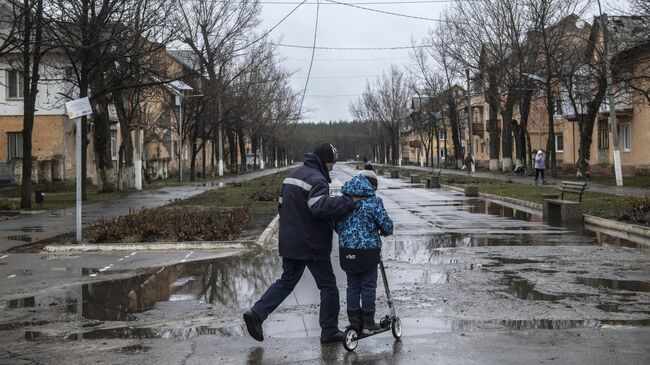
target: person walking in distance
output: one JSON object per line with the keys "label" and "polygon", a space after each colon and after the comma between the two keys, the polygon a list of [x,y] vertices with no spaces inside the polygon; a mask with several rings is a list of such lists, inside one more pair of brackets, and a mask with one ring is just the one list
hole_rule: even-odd
{"label": "person walking in distance", "polygon": [[330,178],[329,174],[337,160],[337,152],[333,145],[326,143],[317,146],[312,153],[306,154],[303,166],[296,169],[284,180],[279,201],[280,226],[279,231],[279,254],[282,258],[282,275],[243,316],[248,331],[251,337],[258,341],[264,340],[262,324],[266,319],[284,300],[293,290],[303,274],[305,267],[310,271],[320,292],[320,307],[319,322],[321,329],[320,343],[329,343],[340,342],[343,338],[343,333],[338,329],[339,301],[339,294],[330,259],[332,244],[334,219],[346,214],[354,209],[356,201],[361,199],[347,196],[331,197],[329,189]]}
{"label": "person walking in distance", "polygon": [[538,179],[541,174],[541,181],[542,185],[545,184],[545,179],[544,175],[545,163],[543,151],[539,150],[536,155],[535,158],[534,167],[536,171],[535,180],[535,184],[537,184]]}

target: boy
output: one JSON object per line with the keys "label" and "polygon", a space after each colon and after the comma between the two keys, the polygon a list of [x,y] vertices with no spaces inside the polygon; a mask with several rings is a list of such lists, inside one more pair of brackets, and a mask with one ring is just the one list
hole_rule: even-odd
{"label": "boy", "polygon": [[341,267],[347,273],[347,312],[351,327],[368,334],[381,328],[374,322],[377,279],[377,270],[381,252],[381,240],[380,235],[387,236],[393,234],[393,224],[384,207],[381,198],[377,197],[375,193],[378,182],[372,167],[367,165],[365,169],[342,186],[341,191],[344,196],[366,198],[358,202],[354,210],[336,221],[335,229],[339,236],[339,251]]}

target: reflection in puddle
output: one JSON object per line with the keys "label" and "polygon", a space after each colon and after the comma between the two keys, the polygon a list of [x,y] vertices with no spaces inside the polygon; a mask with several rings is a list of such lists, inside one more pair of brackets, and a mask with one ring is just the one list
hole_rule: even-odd
{"label": "reflection in puddle", "polygon": [[559,300],[564,299],[564,296],[552,294],[543,293],[535,289],[535,284],[534,284],[523,278],[516,276],[506,276],[504,280],[505,284],[509,287],[510,292],[518,298],[526,300],[558,301]]}
{"label": "reflection in puddle", "polygon": [[[650,319],[612,320],[599,320],[595,319],[579,320],[555,319],[503,320],[459,320],[427,317],[429,318],[402,318],[405,336],[411,336],[450,332],[467,332],[540,329],[556,330],[610,326],[645,327],[650,326]],[[223,336],[227,337],[238,336],[245,336],[246,331],[243,325],[221,327],[199,326],[183,328],[150,328],[124,327],[100,329],[64,334],[63,338],[69,340],[144,339],[161,339],[186,340],[199,336]],[[316,338],[320,336],[320,332],[317,315],[299,316],[283,316],[283,320],[277,320],[272,323],[265,323],[265,333],[268,338],[302,338],[307,337]],[[26,340],[37,340],[49,335],[37,331],[25,331]],[[378,337],[391,337],[390,333],[382,333]]]}
{"label": "reflection in puddle", "polygon": [[631,280],[618,280],[612,279],[596,278],[578,277],[578,282],[585,285],[591,286],[595,288],[602,288],[609,289],[630,291],[639,292],[650,292],[650,282],[639,281]]}
{"label": "reflection in puddle", "polygon": [[[57,296],[29,297],[7,301],[4,307],[13,309],[40,306],[57,306],[64,303],[66,312],[79,313],[86,319],[108,321],[127,321],[135,319],[134,314],[150,310],[159,302],[176,301],[197,301],[201,303],[219,304],[231,308],[248,308],[276,278],[280,271],[279,257],[275,251],[262,251],[244,255],[172,265],[159,268],[149,269],[144,273],[128,278],[85,284],[80,289],[74,289]],[[90,275],[97,270],[82,269],[82,275]],[[81,310],[77,307],[81,299]]]}
{"label": "reflection in puddle", "polygon": [[469,199],[464,202],[469,208],[469,213],[483,214],[487,214],[501,217],[527,221],[531,221],[540,222],[539,216],[536,216],[527,211],[519,210],[515,208],[482,199]]}

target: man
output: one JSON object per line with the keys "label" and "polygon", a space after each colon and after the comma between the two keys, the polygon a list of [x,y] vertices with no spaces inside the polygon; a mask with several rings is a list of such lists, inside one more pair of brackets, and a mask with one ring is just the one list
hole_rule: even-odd
{"label": "man", "polygon": [[320,291],[320,310],[319,321],[321,329],[321,343],[341,342],[343,334],[338,328],[339,294],[331,264],[330,257],[332,247],[333,219],[346,214],[354,209],[354,204],[358,199],[343,196],[331,197],[329,190],[330,178],[329,174],[337,160],[337,150],[329,143],[317,145],[313,152],[305,155],[304,165],[296,169],[284,180],[279,201],[280,224],[279,233],[279,254],[282,258],[283,271],[281,276],[243,316],[249,333],[256,341],[263,341],[262,323],[283,301],[293,290],[307,267],[313,276]]}

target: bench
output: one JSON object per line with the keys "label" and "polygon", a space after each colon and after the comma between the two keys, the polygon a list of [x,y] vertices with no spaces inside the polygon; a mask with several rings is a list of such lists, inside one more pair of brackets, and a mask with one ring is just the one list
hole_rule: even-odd
{"label": "bench", "polygon": [[[543,207],[543,215],[545,221],[552,225],[567,226],[567,225],[572,226],[584,223],[583,222],[583,213],[581,203],[582,196],[587,185],[587,184],[583,182],[561,181],[559,188],[561,192],[560,198],[549,199],[545,197]],[[579,198],[579,202],[564,200],[564,193],[572,193],[578,195]]]}
{"label": "bench", "polygon": [[421,182],[421,178],[419,174],[411,174],[410,177],[410,182],[413,184],[419,184]]}
{"label": "bench", "polygon": [[582,196],[588,184],[585,182],[561,181],[559,188],[561,192],[561,199],[564,200],[564,193],[571,193],[575,194],[579,196],[579,202],[581,202]]}

